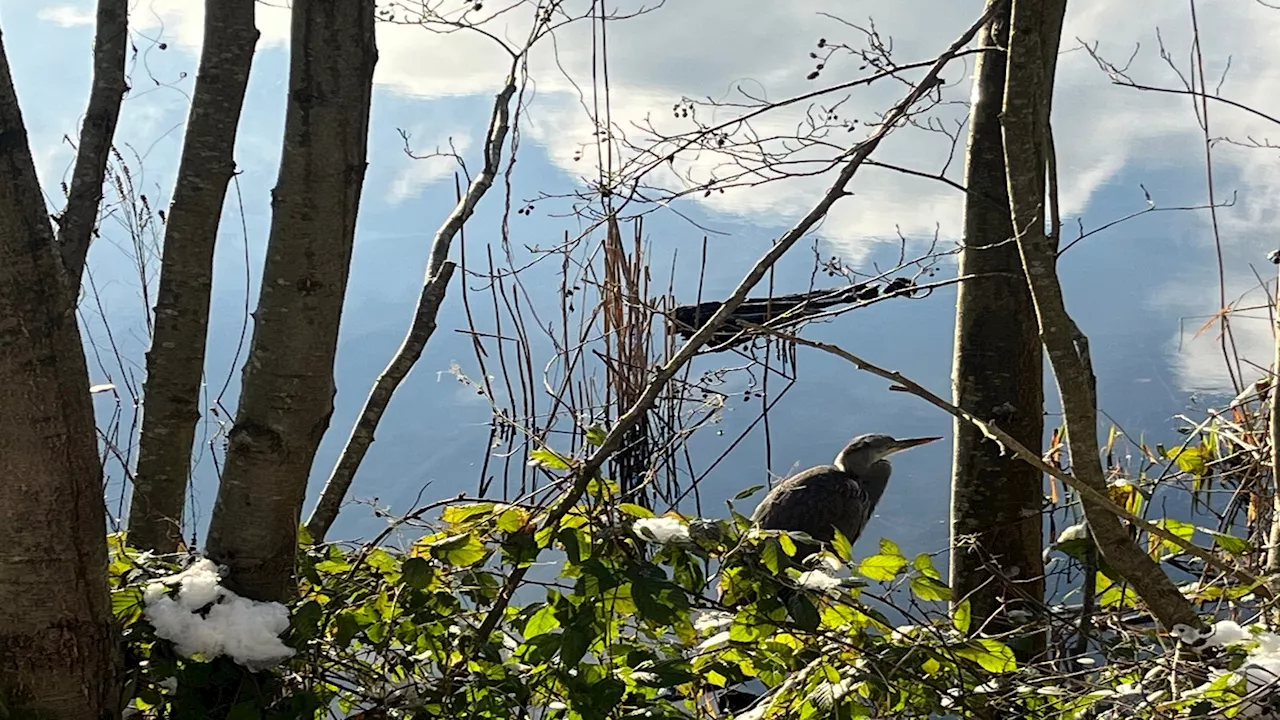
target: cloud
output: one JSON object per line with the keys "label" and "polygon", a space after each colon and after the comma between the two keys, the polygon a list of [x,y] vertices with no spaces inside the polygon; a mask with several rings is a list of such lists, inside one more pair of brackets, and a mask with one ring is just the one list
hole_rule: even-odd
{"label": "cloud", "polygon": [[404,167],[391,182],[387,198],[394,206],[416,196],[429,185],[439,180],[450,177],[460,168],[453,154],[435,154],[440,153],[454,153],[464,158],[473,141],[471,135],[464,132],[440,133],[433,141],[424,143],[414,138],[424,134],[422,130],[410,133],[410,144],[417,158],[404,157]]}
{"label": "cloud", "polygon": [[95,22],[95,15],[92,11],[71,6],[62,5],[42,8],[38,11],[38,19],[53,23],[61,27],[92,26]]}
{"label": "cloud", "polygon": [[[856,58],[837,53],[816,81],[808,81],[819,39],[862,47],[868,38],[853,22],[891,42],[899,62],[928,60],[980,14],[982,0],[905,0],[891,4],[869,0],[744,0],[656,5],[649,0],[619,0],[610,10],[636,16],[606,25],[579,22],[564,26],[530,53],[523,133],[562,174],[552,182],[578,189],[601,176],[592,149],[606,120],[636,147],[692,127],[670,110],[684,98],[721,101],[705,120],[722,121],[749,110],[747,96],[780,100],[867,74]],[[1064,218],[1070,223],[1097,206],[1122,175],[1172,188],[1154,199],[1164,206],[1204,203],[1202,133],[1189,97],[1112,85],[1082,45],[1122,65],[1138,82],[1177,88],[1188,71],[1191,25],[1185,5],[1076,0],[1069,7],[1057,80],[1054,126]],[[532,5],[486,5],[485,32],[435,32],[420,27],[379,23],[379,61],[374,79],[382,89],[416,99],[491,95],[501,86],[511,64],[498,42],[518,46],[529,30]],[[956,237],[960,232],[962,196],[942,183],[875,168],[864,168],[818,231],[847,259],[857,261],[878,243],[904,235]],[[1230,59],[1221,94],[1279,116],[1280,68],[1272,61],[1274,39],[1280,32],[1280,13],[1258,4],[1209,0],[1198,17],[1209,87],[1216,87]],[[1241,201],[1219,216],[1231,272],[1250,282],[1245,248],[1267,245],[1277,216],[1271,198],[1280,197],[1280,167],[1271,153],[1219,145],[1215,156],[1220,178],[1230,177]],[[689,197],[712,214],[768,228],[789,225],[810,209],[831,182],[831,172]],[[132,16],[135,27],[195,54],[202,31],[202,4],[179,0],[150,0]],[[875,159],[927,173],[940,173],[952,148],[946,136],[910,128],[891,134]],[[851,119],[873,120],[906,92],[903,84],[888,80],[816,99]],[[686,178],[722,177],[734,167],[723,154],[703,151],[666,168],[660,161],[644,179],[657,192],[686,190]],[[1182,278],[1154,300],[1200,316],[1216,311],[1216,279]],[[1280,132],[1266,119],[1219,104],[1210,106],[1210,135],[1262,139]],[[971,92],[972,58],[945,69],[944,103],[932,114],[953,132]],[[1176,360],[1187,386],[1221,385],[1223,372],[1211,372],[1217,343],[1187,343]],[[391,202],[401,202],[451,171],[447,160],[408,163],[386,189]],[[806,119],[809,102],[752,119],[752,131],[761,138],[786,138]],[[288,9],[258,4],[259,48],[284,47],[289,37]],[[802,160],[830,159],[867,134],[861,128],[800,152]],[[1267,364],[1270,330],[1243,323],[1238,341]],[[86,23],[89,14],[68,4],[41,10],[41,18],[61,25]],[[946,177],[961,182],[962,136]],[[1187,215],[1188,234],[1204,234],[1204,217]],[[448,125],[480,132],[487,117]],[[472,4],[447,0],[440,7],[459,14]],[[614,170],[635,160],[635,151],[610,160]],[[569,0],[566,13],[582,12],[590,0]],[[1177,71],[1157,51],[1162,41]],[[607,76],[609,97],[595,94]],[[599,60],[607,43],[607,69]]]}

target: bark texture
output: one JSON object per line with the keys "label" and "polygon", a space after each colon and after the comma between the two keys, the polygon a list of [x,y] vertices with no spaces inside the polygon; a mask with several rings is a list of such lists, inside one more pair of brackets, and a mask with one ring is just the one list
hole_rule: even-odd
{"label": "bark texture", "polygon": [[[1062,401],[1072,461],[1072,475],[1105,497],[1106,483],[1100,459],[1096,415],[1096,383],[1089,356],[1087,340],[1067,311],[1057,273],[1055,235],[1045,233],[1046,168],[1051,182],[1055,182],[1049,120],[1051,77],[1045,58],[1057,52],[1066,0],[1014,0],[1013,5],[1002,125],[1008,173],[1008,191],[1019,250],[1036,309],[1041,338],[1053,368]],[[1118,518],[1107,507],[1084,495],[1081,502],[1096,543],[1107,563],[1129,583],[1166,630],[1180,623],[1196,629],[1204,628],[1196,613],[1158,564],[1135,544]]]}
{"label": "bark texture", "polygon": [[376,63],[373,0],[295,0],[292,9],[289,97],[280,172],[273,194],[273,218],[250,352],[243,370],[241,397],[209,530],[208,554],[230,567],[229,587],[258,600],[287,600],[295,590],[293,579],[301,508],[317,447],[330,422],[335,391],[333,367],[366,161],[373,70]]}
{"label": "bark texture", "polygon": [[105,0],[99,4],[93,87],[61,233],[56,238],[37,177],[6,54],[0,45],[0,178],[0,289],[0,495],[0,701],[12,717],[53,717],[62,720],[96,720],[119,712],[121,656],[108,597],[105,506],[87,369],[75,313],[80,271],[96,219],[107,155],[124,86],[127,3]]}
{"label": "bark texture", "polygon": [[[1006,70],[1005,53],[996,50],[977,56],[966,161],[964,242],[958,274],[975,277],[959,285],[952,387],[954,404],[973,415],[995,423],[1023,445],[1038,452],[1043,438],[1043,359],[1034,307],[1023,273],[1010,216],[1000,118]],[[1037,613],[1044,596],[1042,527],[1043,477],[1038,469],[1007,453],[972,423],[956,418],[951,501],[951,581],[956,600],[969,599],[976,626],[997,634],[1012,629],[1006,611],[1018,609]],[[979,47],[1004,49],[1008,45],[1010,5],[1002,0],[989,0],[988,6],[1002,5],[979,37]],[[1037,632],[1018,648],[1026,660],[1044,651],[1045,637]]]}
{"label": "bark texture", "polygon": [[186,129],[177,180],[166,226],[151,348],[148,352],[142,430],[128,525],[131,546],[166,553],[175,552],[182,542],[182,525],[193,443],[200,414],[200,391],[204,368],[215,245],[228,184],[235,170],[234,147],[257,37],[254,0],[210,0],[206,4],[202,53]]}

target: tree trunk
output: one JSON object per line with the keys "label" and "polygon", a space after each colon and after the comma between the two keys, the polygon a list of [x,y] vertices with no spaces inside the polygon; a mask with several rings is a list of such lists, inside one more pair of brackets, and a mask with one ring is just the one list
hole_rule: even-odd
{"label": "tree trunk", "polygon": [[258,32],[255,26],[255,0],[211,0],[206,3],[202,55],[185,132],[184,145],[165,234],[151,348],[148,353],[143,415],[138,460],[128,526],[131,546],[162,552],[176,552],[182,541],[182,522],[196,425],[201,415],[199,398],[204,366],[215,245],[228,184],[235,170],[234,147]]}
{"label": "tree trunk", "polygon": [[[1038,453],[1043,439],[1043,361],[1034,308],[1022,271],[1009,210],[1000,116],[1006,69],[1003,51],[980,53],[976,62],[967,153],[964,240],[958,273],[973,277],[960,285],[957,299],[952,402],[973,415],[993,421],[1023,445]],[[1043,478],[1038,469],[1007,453],[972,423],[956,419],[951,504],[951,582],[956,600],[969,599],[976,627],[1003,634],[1014,627],[1006,612],[1019,609],[1038,613],[1044,594],[1042,527]],[[1010,10],[1005,0],[988,0],[988,6],[1004,4],[978,38],[980,48],[1007,48]],[[1045,650],[1045,634],[1036,633],[1017,645],[1023,660],[1037,656]]]}
{"label": "tree trunk", "polygon": [[124,90],[127,6],[123,0],[101,0],[98,10],[93,89],[79,144],[80,150],[60,236],[56,239],[39,183],[5,52],[0,45],[0,178],[0,293],[0,499],[0,701],[11,717],[55,717],[61,720],[94,720],[119,713],[121,656],[108,597],[105,507],[88,374],[75,312],[80,273],[97,216],[107,154]]}
{"label": "tree trunk", "polygon": [[209,530],[208,554],[230,567],[229,587],[257,600],[287,600],[295,590],[293,579],[300,512],[316,451],[330,421],[335,391],[333,367],[366,161],[373,70],[376,62],[373,0],[295,0],[292,10],[292,38],[289,93],[281,167],[273,198],[273,218],[250,352],[244,368],[240,402]]}
{"label": "tree trunk", "polygon": [[[1052,235],[1045,233],[1045,198],[1046,158],[1049,181],[1056,184],[1049,121],[1051,79],[1045,58],[1057,51],[1066,0],[1013,0],[1004,108],[1001,118],[1008,173],[1007,185],[1017,242],[1035,306],[1041,338],[1052,365],[1062,402],[1067,429],[1073,476],[1100,493],[1107,493],[1097,437],[1096,382],[1089,357],[1087,340],[1067,312],[1057,273],[1056,226]],[[1193,608],[1155,561],[1135,544],[1122,524],[1106,507],[1085,497],[1081,502],[1091,531],[1104,560],[1129,584],[1168,631],[1180,624],[1199,630],[1203,626]],[[1056,204],[1054,185],[1049,186],[1050,196]]]}

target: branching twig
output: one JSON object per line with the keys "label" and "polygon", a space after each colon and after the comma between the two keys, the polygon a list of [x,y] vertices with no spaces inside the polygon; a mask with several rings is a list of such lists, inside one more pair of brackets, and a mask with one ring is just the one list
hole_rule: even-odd
{"label": "branching twig", "polygon": [[78,291],[91,239],[95,231],[107,164],[124,94],[127,90],[125,71],[126,52],[128,47],[128,0],[98,0],[97,9],[93,78],[88,106],[82,124],[75,163],[66,207],[58,218],[57,240],[73,294]]}
{"label": "branching twig", "polygon": [[[906,117],[914,104],[927,95],[934,86],[943,67],[965,47],[1003,3],[995,3],[945,51],[940,54],[919,84],[886,114],[883,122],[873,135],[847,152],[845,164],[831,187],[818,203],[766,253],[755,264],[720,308],[668,363],[658,369],[635,404],[610,429],[602,443],[590,458],[574,467],[572,485],[550,510],[542,524],[544,528],[556,526],[579,501],[592,480],[609,457],[619,449],[625,436],[640,420],[666,386],[714,335],[746,298],[750,291],[782,256],[827,214],[836,201],[848,195],[846,187],[857,171],[886,135]],[[529,565],[513,569],[477,630],[477,640],[484,642],[501,620],[509,603],[522,582]]]}
{"label": "branching twig", "polygon": [[436,318],[455,266],[447,260],[453,240],[473,214],[477,205],[491,187],[499,171],[510,123],[511,102],[518,88],[517,74],[513,69],[496,98],[488,132],[484,155],[484,166],[433,238],[424,284],[410,328],[402,344],[371,390],[344,448],[307,523],[308,530],[317,542],[322,540],[334,521],[364,456],[374,439],[375,431],[394,392],[418,360],[436,326]]}
{"label": "branching twig", "polygon": [[772,333],[785,340],[833,354],[853,364],[859,369],[894,383],[897,387],[893,389],[909,393],[952,415],[979,428],[986,437],[1000,444],[1009,452],[1065,484],[1112,515],[1123,518],[1152,535],[1172,543],[1188,554],[1250,586],[1257,586],[1255,592],[1270,594],[1257,576],[1242,569],[1229,565],[1208,551],[1113,502],[1106,494],[1095,489],[1074,476],[1046,462],[1038,455],[1014,439],[993,423],[983,420],[943,399],[899,372],[888,370],[873,364],[835,345],[807,339],[761,326],[755,326],[759,331]]}

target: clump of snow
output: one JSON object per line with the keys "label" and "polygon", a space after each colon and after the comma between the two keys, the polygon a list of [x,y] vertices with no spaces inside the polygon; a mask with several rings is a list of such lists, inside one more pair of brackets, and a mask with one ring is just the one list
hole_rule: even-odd
{"label": "clump of snow", "polygon": [[1067,527],[1060,533],[1056,540],[1056,544],[1061,544],[1075,540],[1081,540],[1087,538],[1087,529],[1085,523],[1079,523]]}
{"label": "clump of snow", "polygon": [[289,626],[288,610],[279,603],[263,603],[241,597],[221,586],[218,567],[208,559],[200,558],[181,573],[154,581],[144,591],[145,617],[160,638],[173,642],[178,653],[186,657],[199,655],[209,660],[222,654],[253,670],[269,668],[292,656],[295,651],[284,644],[279,637]]}
{"label": "clump of snow", "polygon": [[[1265,708],[1280,688],[1280,635],[1266,630],[1259,624],[1246,629],[1237,622],[1227,620],[1215,623],[1206,630],[1202,632],[1181,624],[1173,626],[1171,633],[1183,642],[1199,648],[1219,647],[1246,644],[1250,646],[1244,663],[1233,674],[1244,679],[1249,698],[1238,717],[1263,717]],[[1215,671],[1213,678],[1217,677],[1224,673]]]}
{"label": "clump of snow", "polygon": [[682,543],[687,543],[691,541],[688,526],[682,521],[676,518],[668,516],[650,518],[644,518],[636,520],[633,525],[633,531],[642,539],[659,544]]}
{"label": "clump of snow", "polygon": [[700,614],[693,622],[695,630],[702,632],[721,628],[732,624],[735,616],[731,613],[720,611],[709,611]]}
{"label": "clump of snow", "polygon": [[823,592],[833,591],[841,586],[840,580],[820,570],[812,570],[801,573],[796,582],[802,587],[811,590]]}

